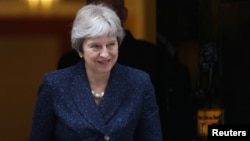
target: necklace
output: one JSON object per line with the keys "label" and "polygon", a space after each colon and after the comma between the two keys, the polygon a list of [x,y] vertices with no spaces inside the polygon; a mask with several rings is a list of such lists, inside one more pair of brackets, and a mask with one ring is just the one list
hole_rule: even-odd
{"label": "necklace", "polygon": [[92,90],[91,92],[94,97],[97,98],[102,98],[104,96],[104,92],[98,93],[96,93]]}

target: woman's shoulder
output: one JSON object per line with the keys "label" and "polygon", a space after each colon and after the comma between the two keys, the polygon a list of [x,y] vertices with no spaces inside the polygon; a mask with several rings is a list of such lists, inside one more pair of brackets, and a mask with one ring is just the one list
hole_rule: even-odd
{"label": "woman's shoulder", "polygon": [[135,79],[140,80],[149,78],[149,74],[146,72],[142,70],[128,66],[121,64],[117,64],[116,67],[115,67],[120,74],[118,75],[121,75],[128,79]]}
{"label": "woman's shoulder", "polygon": [[116,70],[116,73],[114,73],[114,77],[113,78],[116,82],[120,84],[120,86],[124,86],[124,89],[131,88],[135,88],[140,91],[140,90],[145,89],[150,89],[152,88],[152,84],[151,79],[149,74],[142,70],[135,68],[119,64],[115,66]]}
{"label": "woman's shoulder", "polygon": [[53,80],[61,81],[64,80],[71,78],[73,74],[72,72],[73,70],[73,66],[71,67],[69,67],[61,69],[49,71],[44,74],[44,76],[46,79]]}

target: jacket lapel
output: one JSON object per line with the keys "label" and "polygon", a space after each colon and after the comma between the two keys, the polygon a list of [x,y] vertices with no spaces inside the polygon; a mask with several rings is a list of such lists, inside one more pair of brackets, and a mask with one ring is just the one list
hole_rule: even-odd
{"label": "jacket lapel", "polygon": [[103,115],[104,119],[106,123],[111,119],[118,109],[119,109],[120,105],[126,96],[126,90],[128,89],[123,89],[127,87],[125,81],[126,83],[126,78],[123,77],[123,73],[122,75],[121,72],[122,70],[119,69],[119,65],[115,65],[112,71],[107,88],[106,89],[105,94],[99,108]]}
{"label": "jacket lapel", "polygon": [[71,89],[72,93],[71,92],[74,101],[80,112],[91,125],[103,133],[105,133],[105,125],[104,127],[105,122],[103,116],[98,109],[92,96],[89,84],[82,61],[75,66],[73,74],[72,85]]}

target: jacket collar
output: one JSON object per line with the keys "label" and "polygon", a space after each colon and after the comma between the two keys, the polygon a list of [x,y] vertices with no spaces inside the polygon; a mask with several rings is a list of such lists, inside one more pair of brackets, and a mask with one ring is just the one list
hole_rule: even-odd
{"label": "jacket collar", "polygon": [[112,70],[104,96],[102,101],[98,108],[96,105],[93,96],[92,97],[90,86],[87,77],[83,61],[81,61],[75,65],[73,69],[73,73],[72,74],[74,75],[72,81],[72,97],[80,112],[95,128],[99,130],[105,134],[105,133],[107,126],[105,126],[116,112],[119,108],[119,106],[122,102],[126,96],[126,90],[123,89],[124,84],[126,79],[122,77],[120,67],[117,63]]}

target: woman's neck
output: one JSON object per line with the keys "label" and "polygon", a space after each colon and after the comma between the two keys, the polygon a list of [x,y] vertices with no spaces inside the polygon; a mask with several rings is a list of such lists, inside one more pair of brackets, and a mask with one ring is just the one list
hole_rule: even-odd
{"label": "woman's neck", "polygon": [[109,79],[110,73],[94,73],[91,71],[86,71],[87,73],[87,75],[91,89],[92,90],[97,93],[100,93],[105,91],[107,84]]}

